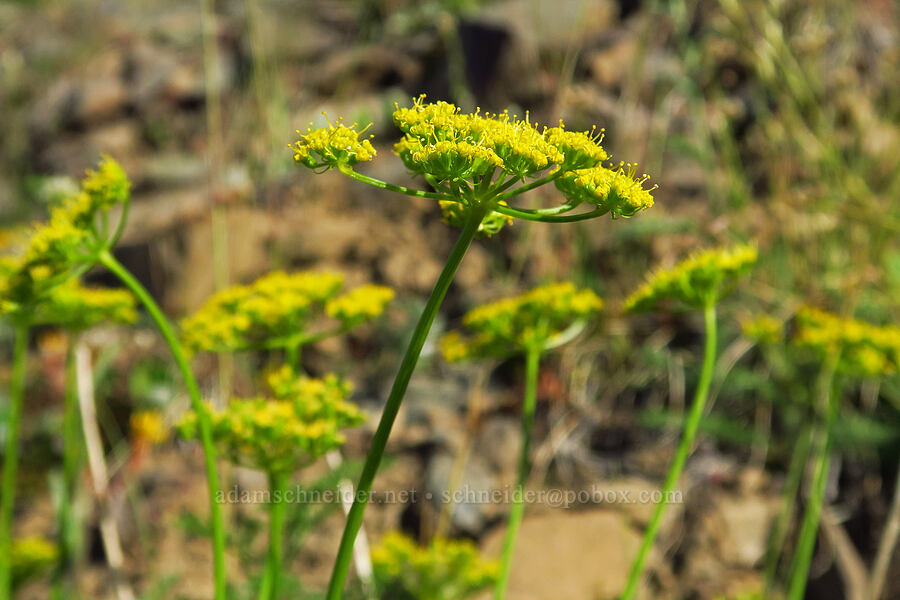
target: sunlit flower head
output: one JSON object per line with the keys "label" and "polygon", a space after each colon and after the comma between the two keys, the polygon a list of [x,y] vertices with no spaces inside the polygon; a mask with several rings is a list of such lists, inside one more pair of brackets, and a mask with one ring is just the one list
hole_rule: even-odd
{"label": "sunlit flower head", "polygon": [[715,302],[724,294],[731,290],[738,280],[749,272],[756,262],[758,255],[757,248],[748,244],[699,251],[671,268],[653,272],[648,278],[625,302],[625,310],[632,312],[640,312],[654,310],[662,300],[672,300],[693,308],[702,307],[711,302]]}
{"label": "sunlit flower head", "polygon": [[493,585],[499,576],[500,566],[498,562],[481,558],[475,545],[469,541],[457,541],[438,538],[426,547],[420,546],[407,536],[397,532],[388,532],[371,552],[375,577],[380,589],[389,597],[412,598],[419,600],[464,600]]}
{"label": "sunlit flower head", "polygon": [[571,202],[586,203],[604,209],[614,218],[631,216],[654,205],[652,193],[656,186],[649,188],[643,187],[649,178],[646,174],[638,176],[635,165],[620,163],[617,167],[609,168],[602,166],[575,170],[564,174],[555,181],[556,186]]}
{"label": "sunlit flower head", "polygon": [[799,345],[810,348],[823,356],[832,355],[839,357],[838,369],[859,376],[873,376],[894,374],[900,370],[900,327],[891,325],[885,326],[878,326],[859,320],[841,317],[814,307],[805,307],[797,313],[797,329],[794,341]]}
{"label": "sunlit flower head", "polygon": [[313,128],[312,123],[305,134],[296,131],[301,138],[290,147],[294,152],[294,159],[296,163],[312,168],[318,168],[323,167],[332,168],[342,165],[351,166],[360,162],[371,161],[377,154],[369,139],[358,139],[364,134],[366,129],[359,130],[356,123],[348,127],[339,120],[335,123],[323,128]]}
{"label": "sunlit flower head", "polygon": [[344,279],[342,274],[325,271],[307,271],[292,273],[277,271],[266,275],[250,284],[231,288],[214,295],[195,313],[182,321],[182,337],[186,346],[194,351],[238,351],[264,347],[269,348],[286,347],[278,340],[322,330],[325,320],[339,321],[336,325],[345,330],[379,316],[393,297],[393,291],[382,286],[363,286],[342,294]]}
{"label": "sunlit flower head", "polygon": [[444,336],[441,342],[442,353],[448,362],[457,362],[491,356],[501,357],[522,352],[533,345],[541,347],[570,327],[588,319],[602,309],[603,301],[590,290],[579,290],[570,282],[562,282],[537,287],[523,294],[503,299],[474,308],[462,318],[466,333],[453,331]]}
{"label": "sunlit flower head", "polygon": [[[272,472],[286,472],[308,465],[327,452],[340,446],[345,442],[344,429],[361,424],[364,420],[363,413],[347,399],[351,389],[350,384],[334,375],[328,375],[320,380],[294,374],[287,366],[270,374],[267,378],[271,396],[232,399],[225,408],[219,409],[210,406],[213,439],[226,455],[237,464]],[[185,437],[192,438],[198,434],[196,414],[191,411],[178,428]]]}

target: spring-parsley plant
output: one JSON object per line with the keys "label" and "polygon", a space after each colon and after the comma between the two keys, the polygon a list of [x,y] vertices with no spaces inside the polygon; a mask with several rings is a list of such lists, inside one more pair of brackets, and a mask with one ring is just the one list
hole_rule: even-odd
{"label": "spring-parsley plant", "polygon": [[506,298],[474,308],[463,317],[463,324],[469,333],[450,332],[441,339],[441,351],[448,363],[490,357],[505,357],[523,353],[526,358],[525,391],[521,421],[522,440],[519,459],[516,493],[510,512],[502,555],[500,573],[495,586],[495,600],[501,600],[505,597],[516,538],[524,513],[523,495],[530,468],[529,457],[536,404],[537,382],[542,354],[572,339],[583,329],[586,322],[602,309],[604,303],[593,291],[579,289],[570,282],[561,282],[538,287],[519,295]]}
{"label": "spring-parsley plant", "polygon": [[[690,410],[685,420],[682,437],[662,487],[662,497],[669,496],[677,484],[693,445],[706,405],[716,357],[717,337],[716,305],[723,296],[734,289],[740,279],[748,274],[757,261],[758,251],[754,245],[737,245],[700,251],[668,269],[659,269],[651,273],[640,287],[625,300],[624,307],[628,312],[644,312],[654,310],[666,305],[678,308],[701,309],[704,315],[705,339],[702,369]],[[642,543],[634,560],[621,600],[633,600],[638,592],[647,558],[658,534],[667,505],[661,501],[656,507],[642,539]]]}
{"label": "spring-parsley plant", "polygon": [[790,571],[787,597],[791,600],[802,600],[805,595],[807,582],[823,508],[833,445],[833,430],[840,411],[840,385],[835,382],[835,377],[839,375],[844,378],[875,378],[896,375],[900,369],[900,327],[892,325],[878,326],[856,319],[844,317],[813,307],[803,307],[797,313],[794,343],[813,352],[821,364],[818,392],[818,417],[815,421],[816,436],[811,458],[813,473]]}
{"label": "spring-parsley plant", "polygon": [[[291,147],[296,163],[317,172],[335,170],[360,182],[405,195],[438,201],[446,223],[462,229],[419,319],[388,398],[358,484],[359,497],[350,511],[326,596],[327,600],[339,600],[350,566],[353,544],[362,522],[365,503],[413,371],[438,310],[467,249],[475,237],[493,235],[517,219],[554,223],[582,221],[609,214],[612,218],[629,217],[653,205],[653,187],[646,187],[648,176],[638,174],[634,165],[608,163],[609,155],[602,145],[603,130],[569,131],[561,121],[556,127],[546,127],[509,113],[465,112],[447,102],[429,102],[421,95],[408,107],[396,106],[392,120],[403,135],[393,149],[411,173],[422,178],[431,190],[415,189],[382,181],[357,171],[356,167],[374,159],[378,154],[365,130],[339,121],[322,128],[308,128]],[[564,199],[554,207],[528,208],[513,206],[523,193],[553,183]]]}
{"label": "spring-parsley plant", "polygon": [[480,557],[473,542],[442,539],[435,539],[425,548],[399,532],[388,532],[371,552],[374,573],[379,590],[379,597],[385,600],[409,599],[424,600],[466,600],[494,584],[499,574],[499,564],[495,561],[486,560]]}

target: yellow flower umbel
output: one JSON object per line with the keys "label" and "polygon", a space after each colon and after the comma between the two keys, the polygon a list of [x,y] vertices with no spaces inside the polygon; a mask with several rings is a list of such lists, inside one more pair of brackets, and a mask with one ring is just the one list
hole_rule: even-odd
{"label": "yellow flower umbel", "polygon": [[103,322],[127,324],[137,321],[136,298],[127,290],[85,287],[76,279],[72,279],[50,290],[44,298],[37,303],[33,319],[34,324],[56,325],[71,331],[80,331]]}
{"label": "yellow flower umbel", "polygon": [[372,160],[376,155],[376,151],[368,139],[359,140],[359,136],[365,133],[365,129],[357,131],[357,123],[347,127],[340,120],[335,124],[329,124],[327,128],[314,129],[311,122],[306,134],[302,134],[298,131],[300,139],[290,147],[294,153],[295,162],[314,169],[321,168],[331,168],[341,165],[353,165],[359,162]]}
{"label": "yellow flower umbel", "polygon": [[[634,165],[604,166],[609,156],[602,146],[603,130],[569,131],[561,121],[557,127],[548,128],[507,113],[463,113],[455,105],[445,102],[429,103],[421,95],[408,107],[395,107],[394,122],[404,135],[393,149],[410,171],[425,178],[435,191],[427,192],[390,184],[357,173],[351,168],[355,163],[372,159],[376,153],[368,140],[358,141],[364,130],[338,124],[319,129],[311,129],[292,146],[296,162],[310,168],[336,168],[346,175],[375,186],[409,195],[440,200],[446,223],[462,227],[471,213],[479,223],[478,234],[491,235],[516,218],[549,222],[571,222],[608,214],[613,217],[630,216],[653,205],[652,188],[646,189],[647,175],[637,176]],[[507,199],[554,181],[568,201],[550,209],[522,209],[509,206]],[[586,212],[567,214],[582,204],[591,208]]]}
{"label": "yellow flower umbel", "polygon": [[492,356],[503,357],[525,352],[533,345],[544,348],[562,335],[569,328],[581,324],[603,308],[603,301],[590,290],[579,290],[570,282],[561,282],[538,287],[520,295],[503,299],[474,308],[463,317],[463,324],[470,334],[466,335],[456,331],[446,334],[441,341],[441,350],[447,362],[456,362]]}
{"label": "yellow flower umbel", "polygon": [[812,307],[805,307],[798,312],[795,342],[799,345],[813,349],[823,357],[832,355],[839,357],[837,368],[846,373],[866,377],[896,374],[900,368],[900,326],[878,326],[862,321],[843,317]]}
{"label": "yellow flower umbel", "polygon": [[[213,438],[224,454],[236,463],[271,473],[286,473],[309,464],[327,452],[342,445],[345,440],[342,430],[362,423],[365,417],[356,406],[346,400],[351,390],[350,384],[331,374],[319,380],[296,375],[286,366],[269,374],[267,380],[272,396],[232,399],[224,409],[218,410],[210,405]],[[180,427],[182,434],[190,439],[196,435],[196,416],[192,413],[185,418]]]}
{"label": "yellow flower umbel", "polygon": [[124,215],[115,231],[108,228],[108,213],[116,207],[126,208],[130,197],[130,183],[121,167],[110,156],[104,156],[95,170],[88,170],[78,192],[63,199],[60,204],[52,208],[47,222],[33,224],[26,239],[20,243],[20,253],[3,257],[0,274],[0,312],[10,315],[29,310],[47,291],[96,263],[100,252],[113,246],[121,234]]}
{"label": "yellow flower umbel", "polygon": [[653,310],[664,300],[672,300],[682,304],[689,308],[700,308],[709,303],[714,303],[734,286],[739,278],[747,274],[756,262],[758,254],[755,247],[748,245],[740,245],[706,250],[696,253],[670,269],[660,270],[650,275],[645,283],[634,292],[625,302],[625,309],[630,312],[643,312]]}
{"label": "yellow flower umbel", "polygon": [[[345,331],[380,315],[394,296],[393,290],[382,286],[365,285],[341,294],[344,278],[340,273],[306,271],[294,273],[273,272],[248,285],[234,287],[214,295],[193,315],[182,321],[182,337],[186,346],[193,351],[230,352],[257,349],[283,348],[310,342]],[[328,317],[334,322],[331,327],[322,327]]]}
{"label": "yellow flower umbel", "polygon": [[474,544],[468,541],[459,541],[436,539],[427,547],[422,547],[406,536],[397,532],[390,532],[383,537],[381,543],[371,551],[374,572],[382,597],[389,598],[414,598],[418,600],[464,600],[493,585],[499,574],[499,563],[481,558]]}

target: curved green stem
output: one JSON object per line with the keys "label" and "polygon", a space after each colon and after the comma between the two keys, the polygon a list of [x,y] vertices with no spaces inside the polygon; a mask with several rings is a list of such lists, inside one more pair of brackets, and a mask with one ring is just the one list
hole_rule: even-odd
{"label": "curved green stem", "polygon": [[287,473],[269,473],[270,494],[269,523],[269,546],[264,575],[258,596],[259,600],[278,600],[283,562],[283,534],[286,511],[286,498],[285,491],[287,486],[288,478]]}
{"label": "curved green stem", "polygon": [[832,432],[838,413],[839,397],[832,389],[834,374],[834,368],[833,364],[825,366],[824,371],[822,392],[824,396],[825,420],[817,437],[813,451],[813,477],[790,574],[788,600],[802,600],[804,596],[818,532],[824,500],[829,469],[832,444]]}
{"label": "curved green stem", "polygon": [[453,199],[442,194],[413,189],[389,183],[358,173],[348,166],[344,165],[339,165],[338,170],[345,175],[359,181],[381,189],[392,191],[413,197],[443,200]]}
{"label": "curved green stem", "polygon": [[521,446],[519,459],[517,484],[513,501],[510,511],[506,534],[501,557],[501,570],[495,586],[494,600],[503,600],[507,589],[513,553],[519,529],[523,518],[525,505],[524,498],[525,487],[530,469],[530,463],[529,459],[536,404],[537,385],[541,347],[535,344],[527,350],[526,359],[525,390],[521,420]]}
{"label": "curved green stem", "polygon": [[[608,209],[596,208],[591,211],[574,215],[563,215],[545,214],[534,211],[530,211],[519,209],[504,205],[497,205],[492,209],[496,212],[509,216],[526,220],[550,223],[569,223],[592,219],[608,213]],[[561,207],[546,210],[552,211]]]}
{"label": "curved green stem", "polygon": [[15,498],[18,463],[19,438],[27,367],[27,351],[30,326],[27,320],[20,320],[15,327],[15,336],[6,428],[6,443],[3,462],[2,489],[0,493],[0,544],[0,598],[11,598],[11,561],[13,536],[12,521]]}
{"label": "curved green stem", "polygon": [[106,249],[98,254],[98,261],[116,275],[139,300],[153,320],[168,345],[182,376],[198,421],[199,437],[204,450],[210,509],[210,515],[213,549],[215,600],[226,600],[225,544],[224,520],[221,506],[217,501],[220,486],[216,460],[216,451],[213,442],[210,416],[204,404],[195,378],[191,370],[188,360],[171,324],[150,294],[132,274]]}
{"label": "curved green stem", "polygon": [[667,505],[667,500],[675,489],[693,445],[705,408],[715,363],[717,342],[716,321],[716,310],[714,301],[708,301],[704,309],[705,335],[705,344],[702,368],[690,411],[686,420],[681,440],[661,490],[661,501],[656,507],[646,530],[640,547],[634,562],[621,600],[633,600],[637,593],[640,585],[646,561],[658,534]]}
{"label": "curved green stem", "polygon": [[376,474],[384,453],[389,436],[413,372],[432,324],[456,272],[481,223],[488,208],[481,207],[471,212],[434,287],[416,326],[392,387],[370,447],[357,487],[357,493],[349,513],[328,587],[327,600],[339,600],[345,583],[351,561],[354,542],[361,525],[369,494]]}

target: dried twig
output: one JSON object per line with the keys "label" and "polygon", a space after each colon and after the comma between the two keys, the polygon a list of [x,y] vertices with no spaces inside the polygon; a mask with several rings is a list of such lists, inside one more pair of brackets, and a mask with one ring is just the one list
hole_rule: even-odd
{"label": "dried twig", "polygon": [[80,340],[76,340],[75,352],[77,392],[90,472],[93,483],[95,500],[100,514],[100,532],[112,578],[117,600],[135,600],[135,595],[123,574],[124,557],[114,515],[111,509],[111,497],[109,487],[109,476],[99,429],[94,401],[93,375],[89,348]]}

